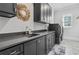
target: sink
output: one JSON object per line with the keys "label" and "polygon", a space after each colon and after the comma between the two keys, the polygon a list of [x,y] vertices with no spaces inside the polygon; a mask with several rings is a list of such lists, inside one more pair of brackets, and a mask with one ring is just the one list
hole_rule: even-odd
{"label": "sink", "polygon": [[29,37],[33,37],[38,35],[40,34],[29,34],[25,36]]}

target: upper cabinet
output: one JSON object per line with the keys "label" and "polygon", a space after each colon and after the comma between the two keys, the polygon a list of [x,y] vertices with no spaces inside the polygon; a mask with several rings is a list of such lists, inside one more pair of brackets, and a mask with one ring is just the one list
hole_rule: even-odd
{"label": "upper cabinet", "polygon": [[46,23],[50,23],[50,21],[52,18],[52,7],[47,3],[34,3],[34,21],[37,22]]}
{"label": "upper cabinet", "polygon": [[39,3],[34,3],[34,21],[36,22],[40,22],[41,16],[41,4]]}
{"label": "upper cabinet", "polygon": [[16,3],[0,3],[0,16],[2,17],[6,17],[10,18],[15,16],[16,15],[15,11]]}

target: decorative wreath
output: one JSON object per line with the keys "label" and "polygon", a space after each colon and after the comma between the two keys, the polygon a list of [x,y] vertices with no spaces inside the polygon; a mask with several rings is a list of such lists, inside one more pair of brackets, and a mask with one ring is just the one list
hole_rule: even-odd
{"label": "decorative wreath", "polygon": [[26,6],[27,5],[21,4],[17,4],[16,9],[16,13],[18,18],[24,21],[25,21],[29,20],[30,16],[30,12]]}

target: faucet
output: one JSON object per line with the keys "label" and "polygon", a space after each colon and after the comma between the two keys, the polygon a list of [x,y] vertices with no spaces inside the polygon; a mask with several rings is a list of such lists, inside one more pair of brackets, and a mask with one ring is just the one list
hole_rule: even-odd
{"label": "faucet", "polygon": [[27,25],[25,29],[26,30],[26,34],[32,34],[32,31]]}

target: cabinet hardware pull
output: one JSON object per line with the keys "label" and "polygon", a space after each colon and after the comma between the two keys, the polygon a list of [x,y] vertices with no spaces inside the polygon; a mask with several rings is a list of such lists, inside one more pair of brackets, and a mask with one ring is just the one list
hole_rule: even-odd
{"label": "cabinet hardware pull", "polygon": [[16,53],[18,51],[13,51],[13,52],[9,54],[12,55]]}

